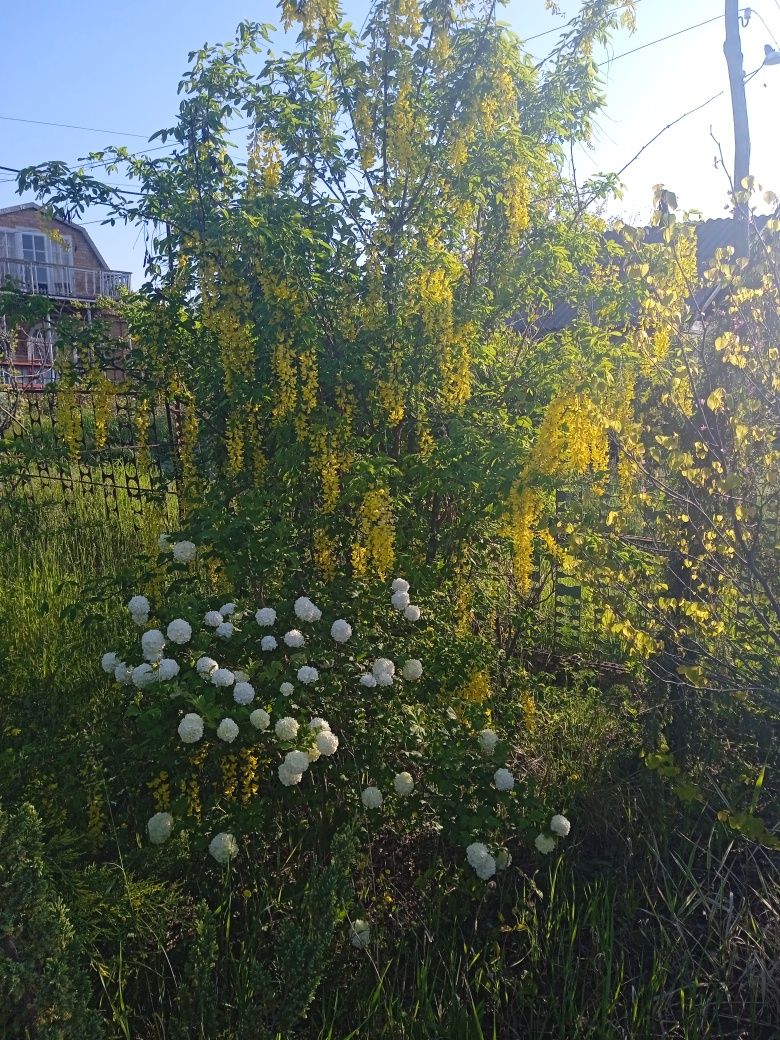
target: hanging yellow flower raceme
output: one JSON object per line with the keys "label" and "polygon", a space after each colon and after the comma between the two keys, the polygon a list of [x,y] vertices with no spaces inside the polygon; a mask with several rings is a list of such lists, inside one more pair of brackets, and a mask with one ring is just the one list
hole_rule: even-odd
{"label": "hanging yellow flower raceme", "polygon": [[79,461],[82,440],[81,421],[81,411],[74,386],[61,383],[57,388],[55,400],[55,423],[66,446],[69,458],[73,461]]}
{"label": "hanging yellow flower raceme", "polygon": [[533,551],[538,521],[543,512],[543,500],[540,492],[536,489],[517,481],[510,492],[508,514],[505,532],[511,542],[513,550],[513,571],[521,596],[528,592],[533,572]]}
{"label": "hanging yellow flower raceme", "polygon": [[338,549],[337,543],[328,536],[327,532],[320,528],[316,528],[313,533],[313,557],[315,566],[326,582],[330,582],[336,577],[338,565],[337,553]]}
{"label": "hanging yellow flower raceme", "polygon": [[229,416],[225,436],[225,440],[228,459],[228,471],[234,475],[240,473],[244,467],[245,461],[245,434],[242,414],[240,409]]}
{"label": "hanging yellow flower raceme", "polygon": [[240,753],[241,774],[240,779],[240,801],[245,807],[259,792],[258,768],[259,758],[256,751],[252,748],[243,748]]}
{"label": "hanging yellow flower raceme", "polygon": [[466,683],[462,686],[458,692],[458,697],[471,703],[481,704],[489,698],[491,693],[490,681],[488,673],[484,670],[477,670],[470,675]]}
{"label": "hanging yellow flower raceme", "polygon": [[374,575],[383,579],[393,570],[395,534],[391,499],[388,491],[384,487],[367,492],[360,507],[358,534],[352,550],[352,564],[354,573],[359,576],[365,574],[369,567],[373,568]]}
{"label": "hanging yellow flower raceme", "polygon": [[170,779],[168,773],[163,770],[155,777],[151,781],[147,782],[147,786],[151,793],[155,807],[158,812],[167,811],[170,807],[171,802]]}
{"label": "hanging yellow flower raceme", "polygon": [[232,800],[235,798],[238,785],[238,766],[237,757],[234,753],[223,756],[219,763],[220,772],[222,777],[222,793],[227,800]]}
{"label": "hanging yellow flower raceme", "polygon": [[297,400],[297,376],[290,337],[280,332],[272,357],[272,366],[277,382],[277,395],[272,414],[275,421],[279,422],[295,409]]}

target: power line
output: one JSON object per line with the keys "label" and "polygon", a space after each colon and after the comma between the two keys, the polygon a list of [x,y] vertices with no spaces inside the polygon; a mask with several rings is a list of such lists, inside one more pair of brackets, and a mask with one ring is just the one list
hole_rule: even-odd
{"label": "power line", "polygon": [[[560,33],[572,24],[574,19],[567,22],[540,33],[527,37],[521,37],[524,44],[547,36],[556,33]],[[629,8],[636,3],[640,3],[642,0],[626,0],[628,1],[610,9],[607,13],[612,13]],[[776,3],[780,3],[780,0],[775,0]]]}
{"label": "power line", "polygon": [[114,136],[124,136],[141,138],[147,140],[149,139],[147,135],[140,134],[127,131],[117,131],[100,128],[49,121],[45,121],[27,118],[0,115],[0,120],[21,123],[79,130],[84,131],[108,134]]}
{"label": "power line", "polygon": [[631,55],[699,28],[717,21],[722,20],[722,15],[718,15],[711,18],[687,27],[675,32],[614,56],[602,62],[597,64],[598,68],[608,65],[615,61],[627,56]]}

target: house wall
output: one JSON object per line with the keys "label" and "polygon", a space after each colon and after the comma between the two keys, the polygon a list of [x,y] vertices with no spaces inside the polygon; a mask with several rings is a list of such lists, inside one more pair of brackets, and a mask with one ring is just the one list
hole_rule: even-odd
{"label": "house wall", "polygon": [[15,229],[25,229],[34,228],[46,233],[56,230],[71,241],[73,250],[72,266],[98,271],[107,269],[100,261],[93,249],[78,227],[62,221],[53,221],[46,218],[37,210],[30,209],[21,211],[0,214],[0,226]]}

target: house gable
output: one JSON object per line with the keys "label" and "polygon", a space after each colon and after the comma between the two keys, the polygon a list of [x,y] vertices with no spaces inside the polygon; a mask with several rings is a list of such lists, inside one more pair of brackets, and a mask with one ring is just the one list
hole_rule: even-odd
{"label": "house gable", "polygon": [[25,204],[11,207],[0,208],[0,228],[15,231],[35,230],[49,235],[53,230],[69,242],[72,250],[71,266],[89,270],[102,271],[111,270],[86,231],[78,225],[59,219],[53,219],[44,214],[41,207],[34,204]]}

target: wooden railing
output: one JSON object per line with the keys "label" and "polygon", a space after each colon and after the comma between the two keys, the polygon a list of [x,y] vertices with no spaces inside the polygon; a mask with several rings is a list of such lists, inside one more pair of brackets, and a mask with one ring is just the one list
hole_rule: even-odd
{"label": "wooden railing", "polygon": [[121,289],[130,289],[130,274],[125,272],[97,270],[57,264],[41,263],[4,257],[0,257],[0,288],[9,283],[21,291],[61,299],[94,300],[100,297],[117,298]]}

